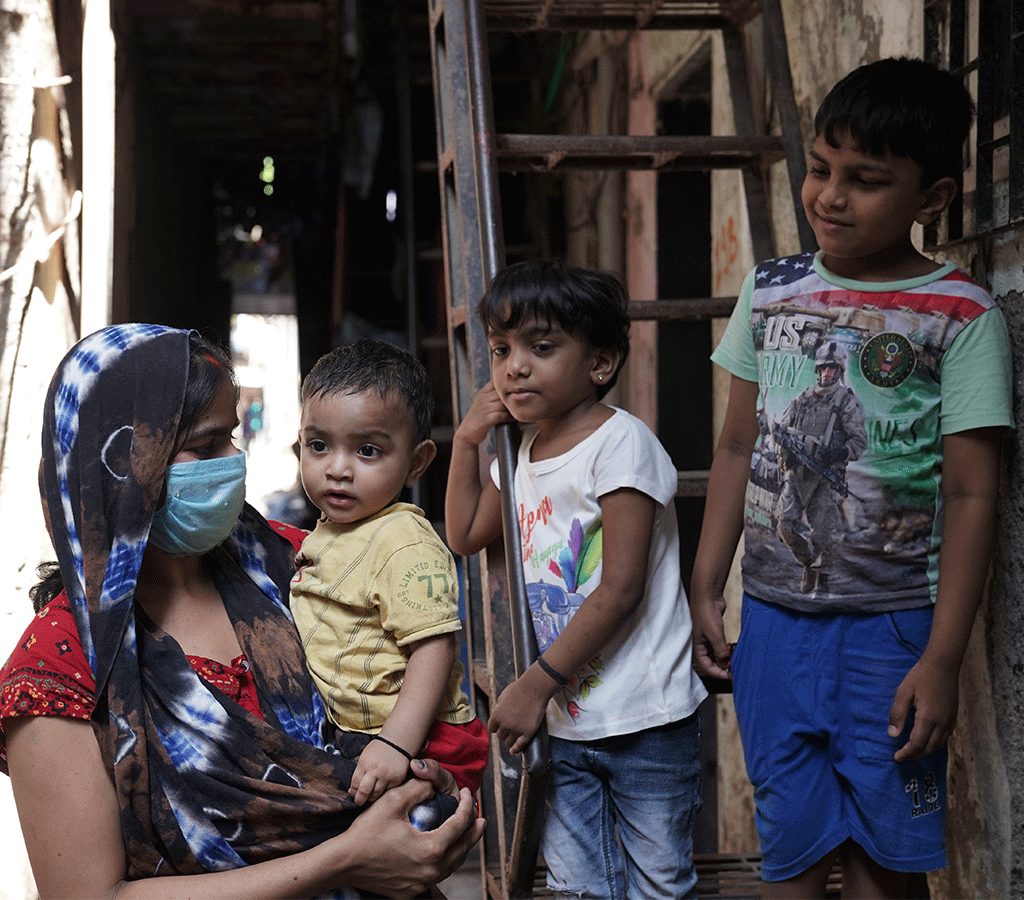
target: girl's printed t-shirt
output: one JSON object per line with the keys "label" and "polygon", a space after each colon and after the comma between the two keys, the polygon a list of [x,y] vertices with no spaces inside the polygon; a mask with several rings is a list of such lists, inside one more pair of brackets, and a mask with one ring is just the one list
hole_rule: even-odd
{"label": "girl's printed t-shirt", "polygon": [[[548,706],[547,721],[550,735],[564,739],[589,740],[630,733],[684,719],[694,711],[707,694],[691,667],[691,620],[680,575],[678,529],[674,506],[678,474],[665,449],[644,422],[617,408],[612,416],[589,436],[561,456],[534,462],[529,457],[538,431],[532,425],[524,428],[514,483],[528,598],[540,652],[547,650],[601,580],[603,559],[602,496],[623,488],[641,491],[657,502],[644,598],[618,635],[574,675]],[[491,477],[500,489],[497,461],[491,466]]]}

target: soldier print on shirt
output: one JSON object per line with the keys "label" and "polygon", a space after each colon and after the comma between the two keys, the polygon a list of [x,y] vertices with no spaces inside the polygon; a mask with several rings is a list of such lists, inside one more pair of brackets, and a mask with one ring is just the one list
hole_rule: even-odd
{"label": "soldier print on shirt", "polygon": [[922,278],[894,285],[863,284],[822,277],[811,254],[769,261],[756,269],[749,307],[749,326],[758,368],[760,434],[754,451],[745,504],[745,576],[751,592],[784,605],[809,610],[844,606],[867,610],[919,605],[933,597],[940,535],[942,361],[957,336],[994,304],[986,292],[950,266],[933,280]]}

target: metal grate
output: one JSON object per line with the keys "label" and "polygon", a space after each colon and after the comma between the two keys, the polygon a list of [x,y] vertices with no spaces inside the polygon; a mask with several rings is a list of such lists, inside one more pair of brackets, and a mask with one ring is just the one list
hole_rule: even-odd
{"label": "metal grate", "polygon": [[926,229],[925,241],[932,248],[998,231],[1024,220],[1024,0],[929,0],[925,5],[925,54],[928,59],[962,76],[977,105],[976,126],[965,152],[961,194],[947,212],[944,222]]}

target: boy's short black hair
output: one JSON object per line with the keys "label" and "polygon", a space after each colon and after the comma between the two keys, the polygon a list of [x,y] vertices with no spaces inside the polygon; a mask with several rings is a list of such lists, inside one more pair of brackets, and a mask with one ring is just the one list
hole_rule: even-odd
{"label": "boy's short black hair", "polygon": [[371,392],[383,398],[393,392],[406,401],[415,431],[415,440],[419,442],[429,438],[432,419],[433,401],[429,377],[425,367],[412,353],[394,345],[372,339],[362,339],[333,349],[320,358],[303,381],[301,391],[302,401],[315,396],[323,397],[341,393],[356,394]]}
{"label": "boy's short black hair", "polygon": [[591,348],[619,353],[619,365],[609,380],[597,386],[598,397],[603,397],[614,385],[629,352],[628,296],[620,280],[611,273],[572,266],[561,262],[536,260],[517,263],[504,268],[494,278],[476,309],[485,330],[513,330],[526,320],[533,319],[558,326],[567,333],[586,342]]}
{"label": "boy's short black hair", "polygon": [[945,177],[959,178],[962,172],[962,148],[970,129],[974,113],[974,104],[962,80],[955,75],[921,59],[900,57],[884,59],[856,68],[841,80],[827,93],[814,119],[815,134],[823,136],[830,146],[838,147],[841,136],[848,133],[860,151],[881,156],[887,151],[898,157],[909,158],[923,169],[923,187]]}

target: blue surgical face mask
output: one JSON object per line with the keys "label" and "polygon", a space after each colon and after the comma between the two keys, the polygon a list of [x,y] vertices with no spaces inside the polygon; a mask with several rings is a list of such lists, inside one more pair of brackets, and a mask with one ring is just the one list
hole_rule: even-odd
{"label": "blue surgical face mask", "polygon": [[206,553],[224,541],[231,533],[242,510],[245,497],[246,458],[242,452],[230,456],[171,464],[167,470],[165,504],[154,514],[150,534],[150,542],[161,550],[174,555],[197,555]]}

